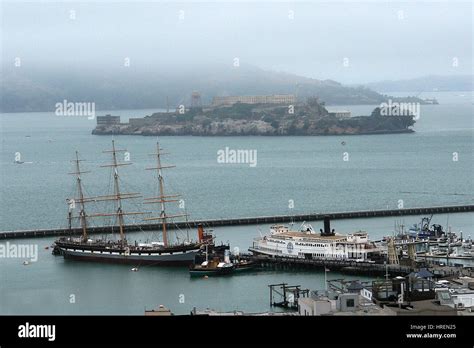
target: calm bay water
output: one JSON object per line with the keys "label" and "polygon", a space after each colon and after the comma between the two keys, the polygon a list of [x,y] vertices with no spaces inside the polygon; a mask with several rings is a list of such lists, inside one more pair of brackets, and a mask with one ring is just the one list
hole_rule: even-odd
{"label": "calm bay water", "polygon": [[[258,312],[271,310],[269,303],[269,291],[267,285],[285,282],[291,285],[302,285],[302,288],[317,289],[324,289],[324,272],[320,270],[305,271],[301,270],[258,270],[228,277],[190,278],[185,268],[141,267],[138,272],[130,272],[132,266],[122,265],[109,265],[66,261],[61,257],[53,257],[50,250],[43,249],[53,242],[55,238],[38,238],[36,239],[16,240],[17,244],[39,244],[39,256],[38,261],[27,266],[22,265],[23,259],[2,259],[0,270],[2,280],[0,284],[0,314],[131,314],[142,315],[145,307],[150,308],[163,303],[175,313],[186,314],[194,307],[202,309],[211,308],[224,311],[241,310],[249,312]],[[362,219],[333,221],[332,226],[341,233],[346,233],[359,230],[367,230],[374,239],[393,233],[394,222],[393,218],[375,218],[366,220]],[[232,248],[237,247],[244,252],[250,246],[253,238],[259,235],[259,230],[268,231],[268,225],[260,226],[237,226],[215,229],[219,241],[231,243]],[[434,216],[433,222],[445,225],[448,220],[453,229],[473,236],[474,214],[458,214]],[[327,279],[373,279],[367,277],[342,275],[336,272],[328,272]],[[404,217],[403,221],[407,226],[420,221],[420,216]],[[134,239],[144,238],[145,234],[135,233],[128,237]],[[76,303],[70,304],[70,295],[75,295]],[[314,222],[313,227],[321,228],[321,222]],[[184,304],[179,301],[184,294]]]}
{"label": "calm bay water", "polygon": [[[473,115],[472,94],[465,93],[432,93],[442,104],[422,106],[420,119],[415,126],[416,133],[394,135],[310,137],[161,137],[160,142],[171,154],[168,161],[178,166],[166,173],[168,191],[183,193],[190,219],[236,217],[280,214],[396,208],[402,199],[404,207],[464,204],[472,204],[474,196],[473,169]],[[103,313],[141,314],[144,308],[164,304],[177,313],[186,313],[194,307],[227,310],[268,311],[268,284],[286,282],[314,289],[323,287],[324,274],[319,272],[287,271],[261,271],[227,278],[190,279],[186,269],[142,267],[139,272],[131,272],[128,266],[90,264],[66,262],[43,248],[53,243],[53,238],[14,241],[39,244],[39,261],[27,266],[22,265],[23,259],[0,259],[0,313],[70,314]],[[50,113],[0,114],[1,138],[0,161],[0,230],[47,228],[66,225],[67,208],[65,201],[74,191],[74,178],[68,175],[75,149],[80,152],[84,168],[92,173],[82,176],[87,194],[94,195],[106,194],[110,185],[110,172],[98,166],[110,161],[102,151],[110,148],[112,137],[90,135],[96,121],[84,118],[58,117]],[[121,170],[122,190],[153,195],[156,186],[150,172],[143,169],[153,164],[148,153],[154,152],[156,137],[116,136],[117,147],[128,149],[133,165]],[[393,232],[394,218],[334,221],[333,225],[344,234],[361,229],[369,232],[372,238],[378,238]],[[246,250],[258,233],[257,226],[222,227],[215,231],[219,240]],[[257,150],[258,165],[254,168],[243,164],[217,164],[217,151],[225,148]],[[473,214],[436,215],[434,221],[446,226],[448,219],[452,229],[473,235]],[[154,110],[112,111],[124,117],[139,117],[149,114]],[[347,106],[356,115],[368,114],[375,106]],[[405,225],[419,222],[419,217],[403,217]],[[13,164],[16,151],[20,153],[24,164]],[[146,239],[147,235],[136,234],[133,239]],[[75,294],[76,304],[70,304],[70,294]],[[290,199],[294,201],[294,209],[288,209]],[[349,156],[349,161],[342,161],[345,151]],[[453,152],[458,153],[458,161],[453,161]],[[180,295],[184,295],[184,303],[179,303]],[[265,233],[268,226],[260,226]]]}

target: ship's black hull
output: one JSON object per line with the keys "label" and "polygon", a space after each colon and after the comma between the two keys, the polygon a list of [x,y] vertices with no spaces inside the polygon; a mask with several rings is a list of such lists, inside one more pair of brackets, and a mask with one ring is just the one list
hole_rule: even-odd
{"label": "ship's black hull", "polygon": [[63,255],[65,259],[81,261],[138,265],[188,265],[193,263],[200,250],[200,244],[191,245],[177,246],[160,249],[142,249],[130,247],[103,246],[105,245],[96,246],[78,243],[66,243],[57,241],[53,253]]}
{"label": "ship's black hull", "polygon": [[111,264],[124,264],[137,266],[142,265],[172,266],[188,266],[193,263],[193,260],[159,260],[131,259],[114,259],[92,256],[87,256],[87,257],[68,254],[63,254],[65,260],[77,261],[88,262],[100,263]]}
{"label": "ship's black hull", "polygon": [[191,277],[198,276],[218,276],[229,275],[233,273],[234,271],[234,267],[227,267],[223,268],[216,268],[208,269],[190,268],[189,272]]}

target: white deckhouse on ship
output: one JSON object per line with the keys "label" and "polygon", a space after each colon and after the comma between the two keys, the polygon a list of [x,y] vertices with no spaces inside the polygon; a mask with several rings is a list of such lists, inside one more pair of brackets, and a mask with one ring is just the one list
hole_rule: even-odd
{"label": "white deckhouse on ship", "polygon": [[287,226],[279,225],[275,225],[270,228],[270,235],[258,237],[254,239],[253,246],[248,250],[253,253],[267,255],[274,257],[289,257],[305,259],[321,259],[362,261],[369,262],[380,258],[380,250],[370,241],[366,232],[358,232],[346,235],[335,234],[335,231],[330,229],[330,221],[328,217],[324,218],[324,231],[315,232],[311,226],[303,223],[300,231],[291,231]]}

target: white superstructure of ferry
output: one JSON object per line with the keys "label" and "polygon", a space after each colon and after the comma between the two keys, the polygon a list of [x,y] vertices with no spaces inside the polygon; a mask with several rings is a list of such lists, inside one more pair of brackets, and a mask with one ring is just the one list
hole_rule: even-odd
{"label": "white superstructure of ferry", "polygon": [[329,228],[329,220],[325,221],[325,229],[318,232],[314,231],[310,225],[303,224],[299,230],[295,231],[290,230],[287,226],[281,225],[277,225],[271,226],[269,235],[259,237],[254,239],[253,245],[249,249],[252,253],[278,257],[309,259],[348,260],[352,260],[360,262],[368,262],[378,258],[381,250],[372,242],[369,241],[369,235],[365,232],[361,231],[346,235],[338,234]]}

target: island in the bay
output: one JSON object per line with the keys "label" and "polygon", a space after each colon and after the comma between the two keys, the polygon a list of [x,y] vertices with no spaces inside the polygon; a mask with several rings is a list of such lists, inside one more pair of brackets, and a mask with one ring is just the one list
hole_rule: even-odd
{"label": "island in the bay", "polygon": [[92,133],[98,135],[120,134],[127,135],[184,135],[209,136],[264,135],[268,136],[287,135],[344,135],[367,134],[405,133],[414,132],[410,127],[414,125],[415,119],[414,115],[398,108],[397,103],[375,108],[369,116],[351,116],[351,112],[343,110],[328,111],[324,103],[315,97],[308,98],[303,102],[298,102],[295,95],[246,96],[236,96],[214,97],[210,106],[201,106],[199,95],[194,95],[192,99],[192,105],[187,107],[181,105],[171,112],[158,112],[142,118],[130,118],[127,123],[121,123],[120,116],[105,115],[97,117],[97,125]]}

